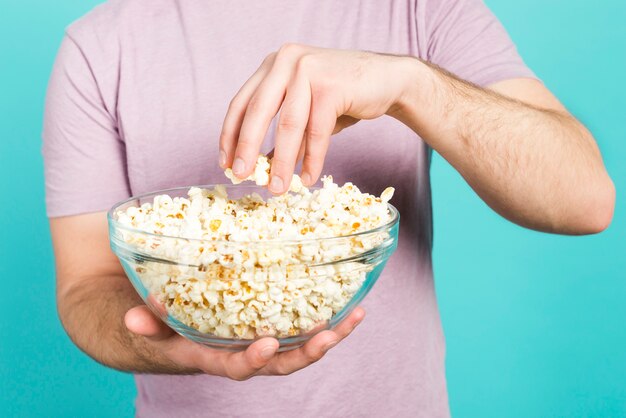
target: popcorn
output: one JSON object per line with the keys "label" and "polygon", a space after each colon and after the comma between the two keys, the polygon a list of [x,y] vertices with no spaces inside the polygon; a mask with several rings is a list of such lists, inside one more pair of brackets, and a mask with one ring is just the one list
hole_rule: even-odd
{"label": "popcorn", "polygon": [[[246,180],[250,181],[254,181],[256,185],[263,186],[267,185],[269,182],[270,169],[271,165],[271,161],[266,155],[260,155],[257,160],[254,170],[251,175],[244,179],[238,178],[233,172],[231,168],[226,168],[224,174],[234,184],[239,184]],[[288,190],[293,192],[298,193],[305,187],[302,182],[300,177],[294,173],[290,186]]]}
{"label": "popcorn", "polygon": [[241,179],[235,176],[231,168],[227,168],[224,173],[227,178],[230,179],[233,184],[239,184],[246,180],[253,181],[258,185],[263,186],[269,184],[270,163],[269,159],[265,155],[260,155],[257,160],[253,173],[245,179]]}
{"label": "popcorn", "polygon": [[[223,185],[210,190],[191,187],[187,197],[156,196],[152,202],[117,212],[116,219],[122,225],[154,234],[150,236],[121,229],[122,239],[137,252],[148,256],[147,261],[137,262],[135,269],[144,286],[162,304],[169,315],[184,324],[202,332],[225,338],[252,339],[261,336],[289,337],[306,332],[329,320],[347,304],[361,287],[372,266],[358,260],[358,256],[383,243],[388,237],[387,231],[352,236],[358,232],[366,232],[388,223],[391,217],[387,205],[395,190],[389,186],[379,198],[362,192],[350,182],[338,187],[330,176],[322,177],[322,188],[312,191],[303,186],[299,176],[294,174],[289,193],[264,200],[256,193],[234,200],[229,198]],[[264,156],[259,156],[254,172],[246,179],[265,186],[269,182],[270,161]],[[224,173],[235,185],[242,182],[228,168]],[[168,263],[150,260],[168,260]]]}

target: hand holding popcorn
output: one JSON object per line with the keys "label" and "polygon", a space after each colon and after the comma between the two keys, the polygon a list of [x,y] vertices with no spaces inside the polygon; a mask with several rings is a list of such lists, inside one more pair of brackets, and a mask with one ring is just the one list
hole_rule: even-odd
{"label": "hand holding popcorn", "polygon": [[153,315],[145,305],[129,310],[125,317],[125,324],[130,331],[147,339],[154,350],[162,351],[173,364],[202,373],[226,377],[241,381],[259,375],[288,375],[321,359],[325,353],[350,334],[363,318],[365,313],[361,308],[356,309],[332,331],[328,330],[320,332],[300,348],[282,353],[277,353],[279,342],[272,338],[263,338],[255,342],[244,351],[234,353],[208,348],[190,341],[179,335]]}

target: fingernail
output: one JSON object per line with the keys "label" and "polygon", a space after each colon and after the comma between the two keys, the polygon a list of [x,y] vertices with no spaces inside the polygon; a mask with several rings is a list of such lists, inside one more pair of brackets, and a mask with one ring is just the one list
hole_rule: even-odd
{"label": "fingernail", "polygon": [[266,360],[268,360],[271,358],[272,358],[276,351],[276,348],[273,346],[268,346],[264,348],[263,348],[260,353],[262,358]]}
{"label": "fingernail", "polygon": [[339,341],[334,341],[327,343],[322,349],[322,350],[324,353],[328,351],[334,347],[338,342]]}
{"label": "fingernail", "polygon": [[301,177],[302,183],[306,186],[310,186],[311,184],[311,176],[306,172],[304,173],[302,173]]}
{"label": "fingernail", "polygon": [[237,175],[243,174],[245,170],[245,163],[242,158],[237,157],[234,161],[232,168],[233,172]]}
{"label": "fingernail", "polygon": [[223,168],[225,167],[226,163],[226,153],[222,150],[220,150],[219,155],[219,165]]}
{"label": "fingernail", "polygon": [[273,176],[270,183],[269,187],[270,191],[275,192],[273,193],[278,193],[282,192],[283,188],[283,180],[278,176]]}

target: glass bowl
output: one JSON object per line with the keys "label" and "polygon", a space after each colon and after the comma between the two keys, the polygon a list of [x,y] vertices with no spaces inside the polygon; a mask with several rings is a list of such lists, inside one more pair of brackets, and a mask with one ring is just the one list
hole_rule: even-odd
{"label": "glass bowl", "polygon": [[[117,220],[117,212],[152,202],[155,196],[166,194],[172,197],[187,197],[189,186],[158,191],[131,198],[115,205],[108,213],[110,244],[137,292],[155,314],[179,334],[195,342],[214,348],[235,351],[243,350],[257,339],[270,335],[278,339],[281,351],[298,348],[319,331],[333,328],[361,302],[379,277],[389,257],[396,250],[400,213],[388,203],[390,219],[386,224],[374,229],[344,236],[320,239],[278,240],[265,240],[246,242],[219,241],[169,236],[147,232],[124,225]],[[244,184],[236,185],[222,185],[232,200],[255,192],[265,199],[271,196],[265,187]],[[242,263],[242,255],[257,260],[254,265]],[[212,190],[216,185],[195,186]],[[274,262],[277,256],[291,261]]]}

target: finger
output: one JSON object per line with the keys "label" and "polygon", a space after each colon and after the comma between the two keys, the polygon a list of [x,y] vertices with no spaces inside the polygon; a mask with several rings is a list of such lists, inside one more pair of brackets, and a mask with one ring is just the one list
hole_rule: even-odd
{"label": "finger", "polygon": [[289,84],[281,110],[276,133],[274,156],[272,160],[270,176],[269,190],[273,193],[278,194],[284,193],[289,187],[307,123],[311,104],[311,92],[308,80],[303,74],[299,72]]}
{"label": "finger", "polygon": [[301,141],[300,150],[299,148],[297,159],[296,161],[300,161],[304,158],[306,147],[306,141],[304,137]]}
{"label": "finger", "polygon": [[336,326],[333,330],[341,340],[345,338],[361,323],[365,316],[365,312],[363,308],[357,307],[343,321]]}
{"label": "finger", "polygon": [[233,171],[239,178],[244,178],[251,174],[254,168],[262,142],[266,134],[273,117],[277,114],[284,99],[287,83],[290,77],[289,68],[285,65],[280,66],[276,64],[261,83],[249,101],[244,115],[234,154]]}
{"label": "finger", "polygon": [[266,134],[271,121],[281,108],[289,81],[292,77],[294,63],[307,51],[306,47],[295,45],[284,45],[277,53],[271,69],[261,83],[249,101],[242,123],[233,161],[233,172],[240,178],[245,178],[252,173],[258,156],[261,144]]}
{"label": "finger", "polygon": [[365,311],[361,308],[357,308],[333,330],[329,330],[323,331],[317,334],[303,346],[298,349],[281,353],[270,363],[266,369],[271,374],[278,374],[283,375],[292,373],[305,367],[319,360],[332,348],[351,333],[362,320],[365,315]]}
{"label": "finger", "polygon": [[250,78],[244,84],[230,102],[229,107],[224,120],[220,136],[219,146],[220,150],[219,159],[219,164],[222,168],[231,167],[237,141],[248,103],[256,90],[271,68],[274,60],[275,54],[270,54],[264,61]]}
{"label": "finger", "polygon": [[301,347],[297,349],[281,353],[263,370],[264,374],[277,375],[287,375],[304,368],[320,360],[328,350],[338,343],[338,338],[333,331],[326,330],[319,333]]}
{"label": "finger", "polygon": [[224,375],[232,379],[239,380],[244,380],[254,375],[261,369],[267,365],[275,355],[279,347],[278,341],[274,338],[261,338],[249,346],[245,351],[233,353],[229,353],[221,359]]}
{"label": "finger", "polygon": [[330,103],[317,99],[313,96],[310,115],[305,134],[305,146],[303,161],[301,178],[304,186],[310,186],[316,182],[322,172],[325,158],[330,141],[330,137],[337,121],[337,115]]}
{"label": "finger", "polygon": [[125,315],[124,320],[126,326],[132,333],[143,336],[155,341],[159,341],[171,337],[175,332],[154,315],[146,305],[131,308]]}
{"label": "finger", "polygon": [[[305,142],[303,138],[297,160],[299,161],[303,158],[305,150]],[[275,148],[273,148],[265,155],[270,161],[273,157]]]}

